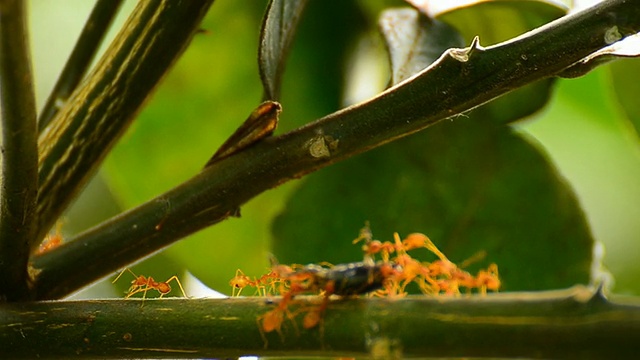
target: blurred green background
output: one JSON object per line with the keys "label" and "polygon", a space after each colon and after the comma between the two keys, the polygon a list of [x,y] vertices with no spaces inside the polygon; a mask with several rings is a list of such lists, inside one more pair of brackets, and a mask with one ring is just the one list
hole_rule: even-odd
{"label": "blurred green background", "polygon": [[[262,93],[257,64],[258,33],[266,1],[241,1],[217,0],[202,25],[206,32],[196,36],[187,51],[148,102],[138,119],[108,157],[100,173],[65,217],[63,231],[67,237],[119,212],[142,203],[170,189],[198,172],[217,148],[241,123],[261,100]],[[629,94],[639,95],[640,59],[630,59],[606,65],[581,78],[557,81],[551,100],[542,110],[512,126],[547,154],[575,191],[588,219],[595,240],[605,246],[604,264],[615,278],[614,292],[640,295],[638,255],[640,250],[640,150],[637,131],[632,122],[639,115],[620,105],[630,103]],[[277,133],[283,133],[343,107],[345,98],[364,100],[360,94],[374,94],[382,89],[388,77],[384,54],[374,37],[377,13],[387,5],[402,6],[402,1],[311,1],[287,65],[282,94],[283,113]],[[242,208],[242,219],[232,218],[183,240],[134,268],[137,272],[161,278],[188,271],[219,291],[230,293],[228,281],[239,267],[252,276],[266,272],[274,218],[283,212],[290,195],[304,184],[304,180],[290,182],[257,197]],[[37,102],[42,106],[93,4],[82,0],[53,1],[38,0],[31,3],[32,42]],[[119,296],[106,279],[97,291],[84,296]],[[360,224],[348,232],[335,234],[336,239],[347,244],[357,235]],[[135,1],[127,1],[120,15],[121,22],[135,5]],[[463,21],[468,13],[460,12],[449,20]],[[547,256],[562,259],[563,254],[550,251]],[[390,239],[390,233],[373,233],[382,239]],[[545,7],[543,12],[549,11],[553,17],[557,11]],[[544,272],[545,264],[542,258],[539,271]],[[296,246],[305,247],[303,237]]]}

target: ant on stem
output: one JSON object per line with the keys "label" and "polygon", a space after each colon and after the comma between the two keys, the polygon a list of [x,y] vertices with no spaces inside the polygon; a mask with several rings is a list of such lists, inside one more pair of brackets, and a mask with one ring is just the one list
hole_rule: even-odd
{"label": "ant on stem", "polygon": [[275,294],[280,284],[283,280],[279,277],[279,273],[282,272],[290,271],[291,268],[287,266],[284,269],[284,265],[277,265],[271,269],[268,273],[263,275],[259,278],[253,277],[253,279],[245,274],[241,269],[237,269],[236,274],[229,282],[229,284],[232,288],[232,297],[240,296],[240,294],[244,288],[248,286],[256,288],[256,293],[261,296],[265,296],[269,293],[273,293]]}
{"label": "ant on stem", "polygon": [[[485,270],[480,270],[475,277],[463,269],[469,263],[485,256],[483,251],[458,266],[447,258],[426,235],[414,232],[403,239],[395,232],[393,242],[374,240],[367,222],[353,243],[363,242],[364,261],[332,266],[326,263],[288,266],[278,264],[273,257],[271,271],[259,278],[250,278],[238,269],[235,277],[231,279],[230,284],[233,288],[232,294],[238,296],[245,286],[255,287],[259,294],[266,296],[267,291],[283,295],[276,307],[257,318],[258,328],[267,348],[268,343],[265,334],[276,330],[283,339],[282,326],[286,316],[298,330],[295,319],[298,314],[307,312],[302,321],[304,329],[310,329],[319,325],[323,334],[323,315],[328,305],[331,295],[345,297],[373,293],[373,295],[393,297],[406,295],[405,287],[414,282],[424,294],[435,295],[442,293],[449,295],[460,295],[460,287],[467,288],[470,293],[474,288],[484,295],[487,290],[497,291],[501,286],[497,265],[492,264]],[[292,311],[288,310],[295,297],[302,294],[316,294],[322,296],[322,304],[315,306],[304,306]],[[424,262],[413,258],[408,252],[420,248],[425,248],[438,257],[434,262]],[[375,254],[380,254],[381,261],[376,261]]]}
{"label": "ant on stem", "polygon": [[[298,313],[309,310],[303,320],[303,328],[310,329],[322,323],[322,315],[326,309],[331,295],[335,295],[343,297],[359,295],[371,292],[386,286],[387,281],[393,277],[398,275],[400,270],[394,264],[381,262],[380,263],[356,262],[326,267],[314,264],[303,266],[295,270],[285,265],[276,265],[272,270],[282,282],[280,290],[283,296],[277,307],[257,318],[258,325],[266,346],[267,342],[264,334],[275,330],[282,336],[281,328],[285,315],[295,323],[295,317]],[[319,294],[323,295],[323,302],[317,307],[308,307],[292,312],[288,311],[288,307],[295,296],[306,293]]]}
{"label": "ant on stem", "polygon": [[61,229],[62,229],[63,221],[59,221],[56,223],[55,230],[52,234],[47,235],[40,245],[36,251],[36,255],[40,255],[50,251],[61,245],[64,241]]}
{"label": "ant on stem", "polygon": [[168,280],[161,282],[155,281],[152,276],[146,277],[143,275],[136,275],[133,271],[128,268],[124,268],[120,273],[112,282],[113,283],[117,282],[122,275],[127,271],[136,278],[131,281],[131,285],[126,294],[125,299],[127,299],[136,294],[142,292],[143,294],[142,300],[146,299],[146,295],[149,290],[155,290],[160,294],[159,298],[161,298],[172,291],[172,289],[169,283],[175,280],[179,287],[184,297],[188,298],[181,283],[176,275],[172,276]]}
{"label": "ant on stem", "polygon": [[240,294],[245,287],[249,286],[257,288],[257,293],[261,295],[262,288],[258,281],[254,276],[253,280],[242,272],[243,271],[237,268],[236,275],[229,281],[229,285],[232,287],[232,297],[240,296]]}

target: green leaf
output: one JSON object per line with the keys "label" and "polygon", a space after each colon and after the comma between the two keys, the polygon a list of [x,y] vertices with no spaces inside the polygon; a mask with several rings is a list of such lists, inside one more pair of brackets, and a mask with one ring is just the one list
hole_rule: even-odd
{"label": "green leaf", "polygon": [[640,94],[640,59],[622,59],[611,63],[610,68],[614,92],[620,105],[636,132],[636,136],[640,135],[640,103],[638,100],[638,94]]}
{"label": "green leaf", "polygon": [[286,58],[295,35],[298,23],[308,0],[271,0],[266,11],[260,35],[259,57],[258,57],[260,72],[265,94],[265,99],[274,100],[278,100],[280,95],[281,79],[284,70]]}
{"label": "green leaf", "polygon": [[310,14],[299,25],[295,43],[292,49],[287,67],[287,73],[283,80],[283,89],[281,101],[283,109],[280,119],[278,132],[282,133],[296,128],[324,116],[341,108],[345,81],[345,65],[347,57],[352,53],[356,39],[366,30],[367,20],[356,2],[339,0],[325,0],[321,1],[311,1],[305,11]]}
{"label": "green leaf", "polygon": [[[392,240],[392,233],[398,231],[402,237],[413,232],[425,232],[452,261],[459,263],[481,251],[486,251],[487,257],[469,271],[494,261],[500,268],[504,291],[562,288],[589,281],[592,241],[586,222],[573,193],[538,150],[507,127],[489,128],[472,119],[459,119],[452,123],[443,123],[425,132],[362,155],[311,176],[291,197],[284,212],[276,219],[273,228],[275,238],[274,253],[283,263],[331,262],[336,263],[359,261],[362,257],[360,247],[350,244],[366,220],[370,222],[374,237],[381,240]],[[428,262],[436,257],[425,252],[415,256]]]}
{"label": "green leaf", "polygon": [[469,40],[475,36],[480,36],[481,42],[484,46],[495,44],[510,39],[565,15],[569,9],[557,1],[523,0],[499,0],[497,1],[473,1],[467,6],[462,7],[453,5],[444,4],[440,10],[435,14],[436,18],[453,26]]}
{"label": "green leaf", "polygon": [[450,48],[464,46],[464,41],[452,27],[442,22],[431,19],[416,10],[409,8],[391,9],[382,12],[379,22],[380,31],[382,32],[390,59],[392,77],[390,85],[394,85],[406,79],[425,68],[440,57],[444,51]]}
{"label": "green leaf", "polygon": [[615,293],[640,294],[640,285],[637,280],[640,275],[636,254],[640,253],[638,211],[640,200],[640,155],[637,139],[615,96],[608,67],[616,64],[612,63],[579,78],[559,81],[557,90],[548,110],[538,115],[531,122],[521,125],[529,132],[548,150],[554,162],[574,188],[588,217],[594,238],[604,245],[604,266],[615,277]]}

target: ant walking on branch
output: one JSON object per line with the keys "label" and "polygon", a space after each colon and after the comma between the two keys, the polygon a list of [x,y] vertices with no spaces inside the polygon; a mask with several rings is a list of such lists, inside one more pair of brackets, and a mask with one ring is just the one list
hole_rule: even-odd
{"label": "ant walking on branch", "polygon": [[159,299],[166,295],[173,291],[169,283],[174,280],[178,285],[184,297],[188,298],[181,283],[176,275],[171,277],[165,281],[159,282],[155,280],[152,276],[146,277],[143,275],[136,275],[133,271],[128,268],[124,268],[112,282],[113,283],[117,282],[123,274],[127,271],[134,277],[125,297],[127,299],[138,293],[143,293],[142,300],[146,299],[146,295],[149,290],[155,290],[160,294]]}
{"label": "ant walking on branch", "polygon": [[39,255],[43,254],[52,250],[58,247],[63,244],[64,240],[62,234],[62,230],[63,222],[64,221],[60,220],[56,223],[55,230],[52,234],[48,234],[39,246],[35,253]]}

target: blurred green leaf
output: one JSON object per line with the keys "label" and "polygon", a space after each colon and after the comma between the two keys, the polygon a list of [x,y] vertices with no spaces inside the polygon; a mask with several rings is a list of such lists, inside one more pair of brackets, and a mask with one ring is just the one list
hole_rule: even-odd
{"label": "blurred green leaf", "polygon": [[[578,283],[588,283],[593,242],[581,210],[571,190],[536,148],[508,128],[489,128],[471,119],[459,119],[452,123],[443,123],[412,137],[370,152],[312,175],[290,198],[285,212],[276,219],[273,228],[275,236],[274,253],[283,263],[301,263],[326,261],[334,263],[359,261],[363,257],[359,247],[351,244],[365,221],[369,221],[375,238],[389,241],[396,230],[403,237],[412,232],[422,232],[428,235],[451,260],[459,263],[481,251],[486,251],[487,257],[475,266],[497,263],[504,281],[504,291],[562,288]],[[418,256],[421,260],[433,260],[435,256],[424,253]]]}
{"label": "blurred green leaf", "polygon": [[497,1],[470,1],[468,6],[460,7],[443,2],[442,9],[435,14],[436,18],[453,26],[469,40],[475,36],[480,36],[481,44],[485,46],[492,45],[510,39],[565,15],[568,9],[560,3],[556,1],[524,0],[499,0]]}
{"label": "blurred green leaf", "polygon": [[359,36],[368,28],[367,20],[357,3],[353,1],[331,0],[323,1],[311,1],[305,11],[308,15],[301,21],[287,66],[287,71],[283,81],[283,90],[281,101],[283,107],[278,130],[282,134],[344,107],[342,101],[345,82],[345,61],[354,49],[354,45]]}
{"label": "blurred green leaf", "polygon": [[579,78],[559,81],[558,87],[550,104],[548,110],[535,116],[530,123],[521,125],[529,132],[548,150],[561,172],[573,186],[589,219],[593,234],[596,240],[605,246],[604,265],[615,277],[615,293],[640,294],[640,285],[637,280],[640,273],[637,263],[637,255],[640,250],[638,239],[640,232],[639,216],[640,190],[640,154],[637,137],[616,100],[608,67],[616,63],[612,63]]}
{"label": "blurred green leaf", "polygon": [[640,102],[638,99],[640,92],[640,59],[621,59],[611,63],[610,68],[614,92],[621,107],[635,129],[636,135],[640,135]]}
{"label": "blurred green leaf", "polygon": [[390,60],[392,73],[391,85],[394,85],[406,79],[425,68],[440,57],[444,51],[450,48],[464,46],[463,40],[455,29],[442,22],[431,19],[412,8],[396,8],[384,11],[380,16],[379,27],[385,41]]}
{"label": "blurred green leaf", "polygon": [[266,11],[260,35],[259,59],[258,57],[260,73],[265,93],[265,99],[272,100],[278,100],[280,96],[281,79],[284,69],[287,55],[297,29],[297,25],[307,3],[307,0],[271,0]]}

